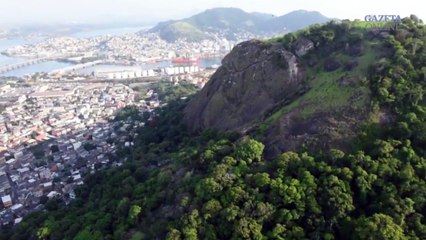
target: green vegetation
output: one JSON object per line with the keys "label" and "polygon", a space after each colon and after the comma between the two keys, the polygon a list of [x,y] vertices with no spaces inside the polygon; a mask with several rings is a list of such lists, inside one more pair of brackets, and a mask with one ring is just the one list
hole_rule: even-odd
{"label": "green vegetation", "polygon": [[48,140],[41,143],[38,143],[30,147],[29,146],[29,151],[32,152],[36,159],[44,159],[45,157],[45,146],[47,146],[53,140]]}
{"label": "green vegetation", "polygon": [[83,147],[86,151],[90,151],[96,149],[96,145],[93,144],[89,142],[85,142],[87,143],[84,143]]}
{"label": "green vegetation", "polygon": [[[85,184],[77,189],[77,199],[65,208],[57,203],[43,211],[31,214],[13,230],[4,230],[0,239],[214,239],[426,239],[426,138],[426,102],[424,96],[426,84],[426,30],[424,25],[412,19],[404,19],[401,29],[382,39],[377,54],[363,53],[358,60],[357,71],[364,73],[365,83],[354,85],[354,89],[371,93],[362,104],[354,104],[356,108],[371,104],[379,112],[386,113],[386,124],[369,123],[359,133],[359,139],[347,153],[333,148],[318,154],[303,152],[286,152],[267,162],[263,157],[264,144],[250,137],[231,133],[219,133],[211,129],[195,134],[189,133],[182,122],[182,110],[187,102],[182,100],[173,101],[156,113],[157,122],[139,129],[134,148],[129,151],[129,161],[121,167],[102,171],[86,177]],[[306,107],[303,113],[307,118],[319,108],[337,108],[340,101],[348,98],[351,85],[341,85],[336,81],[344,74],[342,68],[316,75],[316,80],[309,82],[311,89],[302,100],[326,99],[330,105]],[[334,25],[327,25],[319,28],[324,38],[317,41],[327,41],[330,31],[338,33]],[[299,102],[283,107],[288,111],[296,104],[303,104]],[[334,54],[335,58],[345,60],[344,56]],[[325,66],[323,61],[317,67]]]}
{"label": "green vegetation", "polygon": [[138,120],[139,118],[139,110],[134,106],[126,106],[118,112],[117,113],[114,120],[119,121],[123,120],[127,120],[129,117],[134,120]]}
{"label": "green vegetation", "polygon": [[[366,79],[369,73],[369,68],[377,59],[379,52],[384,50],[378,44],[376,39],[371,37],[362,29],[357,27],[357,23],[344,22],[341,24],[329,23],[325,25],[314,25],[308,29],[288,34],[283,37],[269,40],[272,43],[280,43],[290,50],[294,50],[293,44],[298,38],[303,37],[307,39],[313,40],[315,44],[321,46],[304,56],[304,60],[307,70],[305,81],[307,92],[287,105],[285,105],[268,117],[259,125],[259,132],[264,132],[272,124],[278,120],[284,115],[292,112],[298,117],[302,119],[308,119],[319,113],[337,113],[342,111],[343,109],[355,111],[366,109],[370,99],[370,90]],[[330,64],[337,64],[333,69],[327,69]]]}
{"label": "green vegetation", "polygon": [[158,93],[158,96],[161,101],[167,102],[174,101],[178,100],[183,97],[187,97],[196,93],[198,89],[195,85],[185,82],[180,82],[179,84],[175,85],[173,83],[166,81],[162,81],[158,83],[155,83],[151,86],[154,91],[154,92]]}
{"label": "green vegetation", "polygon": [[189,41],[201,41],[201,40],[209,38],[210,37],[197,28],[189,23],[180,21],[181,22],[175,22],[165,26],[161,29],[160,33],[160,37],[168,41],[175,41],[180,38],[184,38],[188,40]]}

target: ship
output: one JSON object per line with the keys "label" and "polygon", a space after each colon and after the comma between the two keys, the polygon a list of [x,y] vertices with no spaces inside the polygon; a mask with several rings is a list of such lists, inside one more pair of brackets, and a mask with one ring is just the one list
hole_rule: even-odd
{"label": "ship", "polygon": [[199,60],[199,58],[195,57],[191,57],[193,58],[176,58],[171,61],[173,65],[174,64],[198,64]]}

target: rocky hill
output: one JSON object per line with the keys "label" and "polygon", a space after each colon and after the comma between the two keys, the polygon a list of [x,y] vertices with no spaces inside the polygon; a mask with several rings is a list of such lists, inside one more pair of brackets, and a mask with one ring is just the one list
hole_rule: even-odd
{"label": "rocky hill", "polygon": [[[384,36],[370,32],[363,33],[359,30],[342,29],[342,24],[332,23],[327,27],[312,27],[309,32],[288,35],[284,38],[270,41],[249,41],[236,46],[230,54],[223,59],[221,66],[202,90],[186,108],[185,115],[188,127],[192,130],[210,128],[214,128],[224,131],[236,131],[244,134],[250,132],[267,144],[266,152],[271,158],[284,151],[295,150],[308,146],[312,150],[319,150],[331,147],[345,148],[355,136],[357,129],[374,115],[370,108],[370,91],[366,83],[368,67],[381,58],[388,52],[385,48],[376,46],[377,41],[384,41]],[[341,33],[329,29],[338,28]]]}
{"label": "rocky hill", "polygon": [[188,18],[174,21],[169,21],[160,23],[148,31],[159,33],[162,38],[168,41],[174,41],[180,38],[184,38],[191,41],[196,41],[200,39],[206,39],[209,37],[207,33],[219,33],[231,40],[235,38],[235,33],[248,33],[256,35],[269,35],[297,30],[316,23],[324,23],[330,19],[317,12],[313,12],[301,10],[292,12],[279,17],[276,17],[271,14],[259,13],[248,13],[240,9],[234,8],[213,8]]}
{"label": "rocky hill", "polygon": [[306,70],[300,63],[295,54],[285,49],[282,44],[272,44],[255,40],[238,44],[222,61],[222,65],[213,76],[209,82],[190,104],[187,108],[187,116],[191,129],[202,128],[216,128],[223,131],[232,130],[243,130],[249,128],[263,115],[278,102],[285,98],[293,98],[302,88]]}

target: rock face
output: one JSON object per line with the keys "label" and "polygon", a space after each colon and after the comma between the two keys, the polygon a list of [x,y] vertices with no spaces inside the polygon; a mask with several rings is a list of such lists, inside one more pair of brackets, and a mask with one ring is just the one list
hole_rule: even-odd
{"label": "rock face", "polygon": [[297,57],[292,53],[288,51],[281,45],[252,40],[238,45],[223,60],[221,66],[206,85],[195,97],[185,109],[185,120],[190,130],[195,130],[205,128],[214,128],[224,131],[237,131],[244,132],[263,118],[266,113],[284,99],[291,99],[302,85],[302,81],[304,78],[304,69],[300,67]]}
{"label": "rock face", "polygon": [[315,54],[312,43],[306,38],[295,42],[293,49],[295,53],[287,51],[282,45],[257,41],[250,41],[239,44],[223,60],[221,66],[206,85],[194,98],[185,109],[185,120],[189,129],[194,131],[199,129],[214,128],[223,131],[234,131],[254,136],[265,144],[265,157],[271,159],[283,152],[304,149],[315,152],[333,148],[347,150],[356,135],[358,127],[369,118],[370,112],[368,105],[370,93],[362,84],[360,79],[365,75],[366,70],[361,68],[357,63],[357,59],[350,60],[350,68],[354,71],[348,71],[344,73],[334,72],[330,74],[326,71],[332,71],[342,68],[341,64],[331,57],[320,63],[316,63],[312,66],[306,63],[309,58],[299,57],[310,51]]}
{"label": "rock face", "polygon": [[299,107],[295,110],[285,114],[267,129],[263,135],[261,141],[267,146],[265,150],[265,157],[269,159],[276,157],[277,155],[287,151],[297,151],[304,145],[309,146],[309,151],[314,152],[321,150],[332,148],[347,150],[356,134],[354,130],[357,123],[364,121],[361,117],[357,117],[357,113],[345,112],[323,112],[315,114],[306,119],[298,116]]}
{"label": "rock face", "polygon": [[303,37],[300,37],[298,40],[297,39],[293,45],[293,47],[295,50],[296,55],[300,57],[304,56],[307,52],[314,48],[314,43],[311,41]]}

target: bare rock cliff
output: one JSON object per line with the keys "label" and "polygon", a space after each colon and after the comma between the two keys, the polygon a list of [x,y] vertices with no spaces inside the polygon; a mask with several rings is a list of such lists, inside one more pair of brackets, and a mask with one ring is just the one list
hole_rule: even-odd
{"label": "bare rock cliff", "polygon": [[267,112],[284,99],[291,99],[300,90],[304,76],[304,70],[300,65],[296,56],[281,45],[262,42],[257,40],[252,40],[238,45],[222,60],[222,65],[207,84],[195,97],[185,109],[185,119],[189,129],[194,130],[206,128],[214,128],[224,131],[245,131],[263,118]]}

